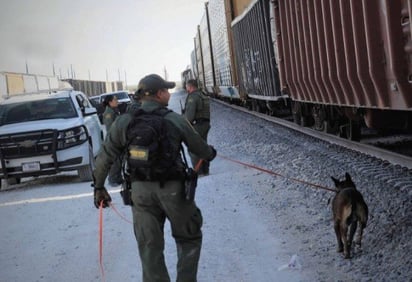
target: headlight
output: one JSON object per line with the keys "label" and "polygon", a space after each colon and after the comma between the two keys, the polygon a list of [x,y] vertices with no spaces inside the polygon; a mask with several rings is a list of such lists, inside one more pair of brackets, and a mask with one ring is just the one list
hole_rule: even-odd
{"label": "headlight", "polygon": [[59,132],[58,137],[58,149],[62,149],[78,145],[83,143],[88,140],[87,139],[87,133],[84,127],[82,126],[78,126],[80,127],[77,127],[62,131]]}

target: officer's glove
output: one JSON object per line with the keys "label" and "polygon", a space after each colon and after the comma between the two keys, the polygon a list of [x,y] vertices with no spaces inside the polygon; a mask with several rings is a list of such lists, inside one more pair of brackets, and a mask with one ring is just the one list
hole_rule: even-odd
{"label": "officer's glove", "polygon": [[212,155],[206,160],[210,162],[211,161],[216,157],[217,153],[217,152],[213,146],[209,145],[210,149],[211,147],[212,153]]}
{"label": "officer's glove", "polygon": [[109,194],[106,189],[107,188],[101,187],[103,188],[96,188],[95,186],[94,191],[94,204],[96,208],[99,208],[100,206],[101,201],[103,201],[103,208],[105,208],[109,206],[109,204],[112,200]]}

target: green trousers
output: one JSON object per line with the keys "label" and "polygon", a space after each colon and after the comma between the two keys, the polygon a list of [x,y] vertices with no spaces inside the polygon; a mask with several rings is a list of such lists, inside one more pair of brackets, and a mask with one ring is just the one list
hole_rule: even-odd
{"label": "green trousers", "polygon": [[201,213],[194,201],[188,201],[184,199],[183,192],[183,185],[181,181],[167,181],[162,188],[159,182],[148,182],[134,181],[132,184],[132,190],[134,231],[138,244],[139,253],[142,265],[143,277],[143,282],[171,281],[165,264],[164,253],[164,226],[166,218],[170,221],[172,234],[176,243],[178,260],[177,263],[177,281],[186,282],[197,281],[197,273],[202,241],[202,235],[201,228],[203,221]]}

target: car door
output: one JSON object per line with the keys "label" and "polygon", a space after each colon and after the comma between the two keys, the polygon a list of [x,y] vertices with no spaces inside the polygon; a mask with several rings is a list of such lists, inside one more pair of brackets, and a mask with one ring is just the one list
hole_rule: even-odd
{"label": "car door", "polygon": [[93,155],[96,156],[101,146],[101,144],[104,138],[104,133],[95,108],[91,104],[89,100],[87,99],[85,95],[80,92],[76,94],[76,101],[78,105],[81,110],[83,122],[87,129],[90,136],[92,140],[93,151]]}

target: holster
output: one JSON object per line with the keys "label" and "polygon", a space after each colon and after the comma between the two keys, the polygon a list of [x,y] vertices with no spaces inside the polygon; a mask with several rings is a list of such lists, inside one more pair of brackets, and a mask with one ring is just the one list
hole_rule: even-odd
{"label": "holster", "polygon": [[131,182],[129,177],[128,176],[122,184],[120,193],[123,200],[124,205],[132,206],[133,204],[131,197]]}
{"label": "holster", "polygon": [[193,201],[195,197],[195,195],[197,184],[198,175],[196,171],[195,171],[191,168],[187,168],[186,172],[185,183],[185,199],[189,201]]}

